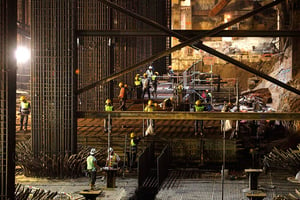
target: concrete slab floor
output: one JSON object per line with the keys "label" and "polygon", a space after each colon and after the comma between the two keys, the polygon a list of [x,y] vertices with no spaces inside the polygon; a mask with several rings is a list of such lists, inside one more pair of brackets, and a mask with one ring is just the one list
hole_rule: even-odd
{"label": "concrete slab floor", "polygon": [[[58,195],[54,199],[84,199],[84,197],[78,193],[83,190],[89,189],[88,177],[84,177],[73,179],[65,179],[63,180],[55,179],[37,178],[27,177],[19,175],[20,176],[16,176],[16,183],[22,184],[22,186],[32,188],[33,190],[38,189],[42,189],[53,192],[57,191]],[[104,192],[96,199],[109,200],[123,200],[127,199],[133,195],[137,186],[137,178],[125,178],[117,177],[116,182],[116,188],[106,188],[106,179],[101,180],[102,177],[97,177],[96,185],[96,189],[100,189]]]}

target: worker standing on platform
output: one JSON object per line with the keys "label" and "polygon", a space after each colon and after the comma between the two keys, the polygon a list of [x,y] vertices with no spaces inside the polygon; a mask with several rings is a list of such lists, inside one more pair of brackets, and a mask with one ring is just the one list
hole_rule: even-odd
{"label": "worker standing on platform", "polygon": [[150,65],[146,71],[147,76],[150,81],[151,79],[151,78],[153,75],[153,67],[151,66]]}
{"label": "worker standing on platform", "polygon": [[[147,128],[145,132],[145,136],[154,134],[155,123],[153,119],[147,119]],[[154,105],[152,100],[148,100],[148,104],[147,105],[144,109],[145,112],[152,112],[156,109],[154,108],[158,106],[157,105],[155,102]]]}
{"label": "worker standing on platform", "polygon": [[143,74],[142,85],[142,98],[143,100],[146,92],[148,95],[148,99],[151,99],[150,92],[150,81],[146,73]]}
{"label": "worker standing on platform", "polygon": [[[203,120],[195,120],[195,135],[196,135],[200,134],[198,135],[203,136]],[[195,103],[194,110],[196,112],[203,112],[205,107],[204,106],[203,104],[202,106],[201,100],[197,100]]]}
{"label": "worker standing on platform", "polygon": [[[110,132],[111,134],[112,124],[112,119],[107,117],[108,118],[104,118],[104,131],[105,133]],[[114,110],[114,108],[110,99],[107,99],[105,103],[106,103],[105,106],[105,110],[106,112],[110,112]]]}
{"label": "worker standing on platform", "polygon": [[[27,131],[28,120],[28,116],[30,113],[30,104],[27,100],[25,96],[21,96],[20,99],[21,103],[20,101],[20,107],[19,111],[20,115],[20,131],[25,130],[23,131]],[[23,128],[24,126],[24,130]]]}
{"label": "worker standing on platform", "polygon": [[130,135],[130,156],[128,156],[128,166],[131,168],[136,167],[136,160],[137,154],[138,144],[140,140],[140,138],[136,136],[134,132],[133,131]]}
{"label": "worker standing on platform", "polygon": [[142,92],[142,79],[139,74],[136,74],[134,82],[134,86],[136,91],[136,98],[139,99],[141,98]]}
{"label": "worker standing on platform", "polygon": [[157,98],[157,91],[158,81],[158,77],[159,73],[157,72],[156,72],[152,75],[151,80],[153,89],[152,94],[153,98]]}
{"label": "worker standing on platform", "polygon": [[119,97],[118,95],[120,105],[120,109],[123,111],[127,110],[126,109],[126,103],[127,97],[126,90],[124,86],[124,83],[122,82],[119,83],[120,90]]}
{"label": "worker standing on platform", "polygon": [[97,168],[99,168],[98,164],[97,166],[97,161],[94,155],[95,155],[96,151],[95,147],[94,149],[93,147],[90,152],[90,154],[87,158],[86,160],[87,164],[87,170],[89,177],[89,182],[91,190],[94,190],[95,188],[96,176]]}
{"label": "worker standing on platform", "polygon": [[110,147],[108,150],[109,156],[107,158],[106,163],[106,167],[117,168],[118,168],[118,164],[120,160],[120,158],[118,154],[114,152],[113,148]]}

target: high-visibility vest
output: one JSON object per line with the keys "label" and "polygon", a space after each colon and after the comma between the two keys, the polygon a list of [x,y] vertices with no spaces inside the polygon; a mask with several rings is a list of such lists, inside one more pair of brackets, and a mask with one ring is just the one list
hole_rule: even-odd
{"label": "high-visibility vest", "polygon": [[199,105],[195,105],[195,111],[198,112],[204,111],[204,106],[203,105],[197,106]]}
{"label": "high-visibility vest", "polygon": [[119,96],[120,98],[124,98],[125,96],[125,88],[123,87],[121,87]]}
{"label": "high-visibility vest", "polygon": [[135,77],[135,83],[134,81],[135,85],[136,86],[141,86],[141,78],[137,77]]}
{"label": "high-visibility vest", "polygon": [[115,153],[112,155],[110,155],[110,159],[108,163],[108,167],[112,167],[117,164],[117,157]]}
{"label": "high-visibility vest", "polygon": [[113,111],[113,106],[111,105],[105,105],[105,111]]}
{"label": "high-visibility vest", "polygon": [[144,110],[146,112],[153,112],[154,109],[153,106],[151,106],[147,105]]}
{"label": "high-visibility vest", "polygon": [[151,79],[153,80],[151,81],[155,81],[157,77],[156,75],[152,75]]}
{"label": "high-visibility vest", "polygon": [[134,139],[131,139],[130,144],[132,147],[136,146],[136,142],[135,144]]}

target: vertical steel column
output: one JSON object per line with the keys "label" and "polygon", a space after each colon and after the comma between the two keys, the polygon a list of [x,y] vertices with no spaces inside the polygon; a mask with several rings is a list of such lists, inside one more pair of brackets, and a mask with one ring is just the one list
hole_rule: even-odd
{"label": "vertical steel column", "polygon": [[[76,86],[74,85],[75,79],[75,53],[76,49],[74,41],[76,28],[74,20],[75,16],[75,0],[66,0],[62,1],[48,0],[41,1],[37,0],[31,1],[31,8],[32,24],[31,28],[32,36],[31,42],[32,52],[32,69],[31,73],[32,81],[31,89],[32,103],[32,138],[34,155],[42,160],[42,156],[52,158],[53,164],[57,164],[57,171],[48,171],[47,174],[54,176],[62,176],[63,160],[65,154],[75,153],[77,144],[76,116],[76,112],[74,102]],[[47,161],[44,165],[51,165]],[[46,166],[47,169],[51,169],[51,167]]]}
{"label": "vertical steel column", "polygon": [[14,160],[15,152],[15,142],[16,108],[16,61],[14,56],[14,52],[16,48],[16,44],[17,28],[16,24],[17,18],[17,0],[0,0],[0,175],[0,199],[15,199],[14,195],[15,187],[15,158]]}

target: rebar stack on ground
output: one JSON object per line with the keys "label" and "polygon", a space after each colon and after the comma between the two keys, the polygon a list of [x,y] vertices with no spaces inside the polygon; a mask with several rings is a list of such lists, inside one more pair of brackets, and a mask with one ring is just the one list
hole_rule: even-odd
{"label": "rebar stack on ground", "polygon": [[290,148],[286,150],[282,150],[275,147],[270,153],[265,156],[263,161],[264,165],[266,168],[279,169],[283,169],[288,170],[293,173],[295,173],[299,171],[300,169],[300,144],[298,144],[297,149],[292,149]]}
{"label": "rebar stack on ground", "polygon": [[20,184],[16,184],[15,194],[16,196],[16,200],[25,200],[29,199],[34,200],[39,200],[54,199],[54,197],[59,193],[55,192],[47,191],[40,189],[36,189],[25,187],[24,186]]}
{"label": "rebar stack on ground", "polygon": [[[79,177],[84,175],[84,171],[86,168],[86,159],[89,154],[91,147],[83,146],[78,146],[78,153],[74,154],[56,155],[50,156],[45,153],[41,152],[38,156],[34,156],[31,146],[31,140],[28,141],[17,143],[16,148],[16,159],[17,165],[19,165],[23,168],[25,176],[46,177],[74,178]],[[107,154],[106,149],[99,149],[95,155],[99,163],[105,163],[106,158]],[[63,163],[63,166],[60,166],[60,163]]]}

